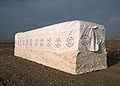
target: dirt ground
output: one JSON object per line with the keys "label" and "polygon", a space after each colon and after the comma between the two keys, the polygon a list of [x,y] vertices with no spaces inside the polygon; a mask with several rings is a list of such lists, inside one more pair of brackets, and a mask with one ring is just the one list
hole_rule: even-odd
{"label": "dirt ground", "polygon": [[120,86],[120,40],[109,40],[106,45],[108,54],[107,56],[108,68],[104,70],[98,71],[93,72],[80,75],[73,75],[47,67],[28,60],[23,59],[19,57],[14,56],[13,53],[14,48],[14,44],[10,42],[11,43],[0,43],[0,86]]}

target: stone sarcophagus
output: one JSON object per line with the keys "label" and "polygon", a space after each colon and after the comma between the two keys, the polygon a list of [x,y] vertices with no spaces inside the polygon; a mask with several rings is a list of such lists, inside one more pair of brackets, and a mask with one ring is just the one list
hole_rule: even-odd
{"label": "stone sarcophagus", "polygon": [[44,65],[53,68],[69,73],[74,74],[80,74],[97,70],[106,69],[107,67],[106,49],[105,46],[105,29],[103,25],[101,25],[94,23],[83,21],[76,20],[74,21],[70,21],[52,25],[41,28],[40,28],[33,30],[24,32],[20,32],[15,35],[15,46],[14,55],[17,56],[21,57],[25,59],[33,61]]}

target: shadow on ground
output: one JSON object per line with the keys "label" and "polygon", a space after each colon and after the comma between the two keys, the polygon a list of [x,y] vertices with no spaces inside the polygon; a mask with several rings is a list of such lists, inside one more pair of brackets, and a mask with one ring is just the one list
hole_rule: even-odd
{"label": "shadow on ground", "polygon": [[120,62],[120,57],[113,57],[107,56],[107,63],[108,67],[112,66]]}
{"label": "shadow on ground", "polygon": [[116,40],[112,41],[114,40],[109,40],[109,42],[108,40],[106,44],[107,52],[107,59],[108,67],[109,67],[116,64],[120,62],[120,40]]}

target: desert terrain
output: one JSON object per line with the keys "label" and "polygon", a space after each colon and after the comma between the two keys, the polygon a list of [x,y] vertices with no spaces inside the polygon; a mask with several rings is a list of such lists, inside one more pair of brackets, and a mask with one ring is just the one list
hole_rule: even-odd
{"label": "desert terrain", "polygon": [[108,67],[107,69],[93,72],[80,75],[74,75],[70,74],[50,68],[40,64],[27,60],[23,59],[19,57],[14,56],[14,43],[12,42],[0,42],[0,86],[120,86],[120,40],[108,40],[106,44],[107,52],[107,61]]}

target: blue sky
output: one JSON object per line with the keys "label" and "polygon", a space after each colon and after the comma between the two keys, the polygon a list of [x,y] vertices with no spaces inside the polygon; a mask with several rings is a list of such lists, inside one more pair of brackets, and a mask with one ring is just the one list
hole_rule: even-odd
{"label": "blue sky", "polygon": [[66,21],[79,19],[77,20],[82,20],[99,23],[99,24],[103,24],[106,27],[107,39],[120,39],[120,0],[0,0],[0,41],[14,41],[14,36],[16,32],[30,30],[35,28],[53,24]]}

